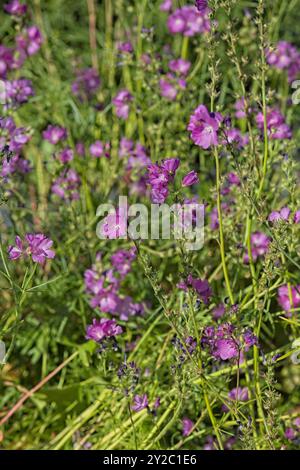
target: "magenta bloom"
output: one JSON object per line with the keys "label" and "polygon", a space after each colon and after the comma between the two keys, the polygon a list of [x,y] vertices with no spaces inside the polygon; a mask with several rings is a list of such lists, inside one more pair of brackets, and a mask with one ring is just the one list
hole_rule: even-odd
{"label": "magenta bloom", "polygon": [[197,9],[201,12],[205,11],[207,9],[208,5],[208,1],[206,0],[195,0],[195,5]]}
{"label": "magenta bloom", "polygon": [[74,169],[70,169],[67,171],[63,171],[57,179],[53,183],[52,188],[52,192],[61,198],[67,201],[78,200],[80,196],[79,195],[79,190],[81,183],[81,181],[79,176]]}
{"label": "magenta bloom", "polygon": [[241,185],[239,184],[241,183],[239,178],[235,173],[231,172],[232,173],[228,173],[227,177],[227,181],[229,185],[237,186]]}
{"label": "magenta bloom", "polygon": [[204,105],[200,105],[200,106],[196,108],[194,112],[190,118],[190,121],[187,129],[191,132],[191,138],[195,144],[203,148],[204,149],[208,149],[212,146],[218,145],[218,136],[217,132],[220,126],[222,120],[222,116],[218,113],[209,113],[207,109]]}
{"label": "magenta bloom", "polygon": [[20,0],[11,0],[10,2],[4,5],[4,10],[11,15],[18,16],[22,16],[26,13],[27,9],[27,5],[26,4],[22,4],[18,1]]}
{"label": "magenta bloom", "polygon": [[215,359],[228,360],[242,356],[243,349],[247,352],[253,345],[257,344],[257,338],[250,329],[238,334],[236,327],[228,323],[224,323],[215,328],[210,326],[206,327],[203,332],[202,341],[203,346],[208,346],[212,355]]}
{"label": "magenta bloom", "polygon": [[[236,387],[238,388],[233,388],[233,389],[229,391],[228,396],[229,400],[232,401],[247,402],[249,399],[249,391],[247,387]],[[222,405],[222,410],[225,412],[229,411],[228,407],[226,405]]]}
{"label": "magenta bloom", "polygon": [[67,137],[67,130],[58,126],[48,125],[47,129],[43,132],[43,137],[44,139],[49,141],[51,144],[55,145],[59,142],[66,139]]}
{"label": "magenta bloom", "polygon": [[73,151],[70,147],[66,147],[66,148],[61,151],[60,150],[59,157],[60,161],[64,164],[66,164],[73,160],[74,156],[74,152]]}
{"label": "magenta bloom", "polygon": [[119,212],[118,210],[114,213],[109,215],[103,220],[100,231],[101,234],[104,238],[113,239],[125,237],[127,233],[127,221],[125,216],[124,211],[120,210]]}
{"label": "magenta bloom", "polygon": [[194,426],[194,425],[193,421],[186,417],[185,416],[182,420],[182,435],[185,437],[189,436],[191,433]]}
{"label": "magenta bloom", "polygon": [[147,181],[151,186],[151,198],[152,202],[157,204],[164,203],[168,195],[168,184],[173,181],[176,172],[180,164],[180,160],[177,158],[170,158],[162,161],[161,164],[151,164],[148,166]]}
{"label": "magenta bloom", "polygon": [[6,177],[11,174],[16,173],[25,174],[31,171],[32,169],[29,161],[23,158],[19,155],[15,155],[8,159],[6,156],[2,161],[2,166],[0,169],[0,176],[2,177]]}
{"label": "magenta bloom", "polygon": [[37,53],[40,48],[43,41],[42,35],[37,27],[38,26],[33,25],[21,32],[21,34],[16,37],[16,41],[19,49],[23,50],[28,56],[35,55],[33,54]]}
{"label": "magenta bloom", "polygon": [[[267,112],[267,124],[268,134],[270,138],[274,140],[291,139],[292,135],[291,129],[286,123],[284,117],[278,109],[274,108],[269,108]],[[263,113],[259,112],[256,117],[256,122],[259,129],[263,132],[264,128],[264,118]]]}
{"label": "magenta bloom", "polygon": [[112,255],[111,258],[112,266],[118,271],[122,278],[124,277],[130,272],[132,263],[136,258],[136,250],[137,249],[133,248],[130,250],[119,250]]}
{"label": "magenta bloom", "polygon": [[190,274],[187,279],[187,285],[192,287],[197,293],[200,299],[206,304],[209,302],[210,298],[212,295],[212,290],[207,280],[195,279]]}
{"label": "magenta bloom", "polygon": [[180,58],[179,59],[173,60],[170,61],[168,65],[170,70],[173,72],[180,74],[178,75],[186,76],[191,66],[191,64],[190,62]]}
{"label": "magenta bloom", "polygon": [[240,149],[244,147],[249,144],[249,139],[248,135],[242,135],[241,131],[238,129],[232,128],[224,131],[225,137],[225,139],[221,142],[225,145],[231,144],[237,148]]}
{"label": "magenta bloom", "polygon": [[279,287],[278,291],[278,295],[277,299],[279,304],[282,308],[282,309],[288,313],[290,313],[291,308],[296,308],[300,307],[300,284],[296,286],[291,286],[291,300],[288,286],[286,285]]}
{"label": "magenta bloom", "polygon": [[7,74],[7,72],[13,68],[14,59],[14,55],[13,50],[3,45],[0,45],[0,76],[1,78],[5,78]]}
{"label": "magenta bloom", "polygon": [[293,219],[295,224],[299,224],[300,222],[300,210],[297,210],[294,215],[294,219]]}
{"label": "magenta bloom", "polygon": [[225,339],[221,339],[216,341],[214,355],[217,358],[224,360],[232,359],[233,358],[238,357],[239,350],[237,345],[233,339],[232,338],[229,338]]}
{"label": "magenta bloom", "polygon": [[268,217],[268,221],[270,222],[287,221],[288,221],[290,214],[291,210],[287,207],[283,207],[280,211],[272,211]]}
{"label": "magenta bloom", "polygon": [[76,78],[72,85],[71,89],[73,94],[78,97],[80,101],[90,100],[97,92],[99,88],[101,83],[100,78],[97,71],[93,68],[87,68],[76,71]]}
{"label": "magenta bloom", "polygon": [[100,320],[93,319],[92,324],[87,327],[86,334],[86,339],[94,340],[96,342],[100,342],[104,339],[117,336],[123,332],[122,328],[117,324],[115,320],[111,320],[104,318]]}
{"label": "magenta bloom", "polygon": [[172,8],[172,0],[163,0],[163,1],[160,5],[160,10],[162,11],[169,12]]}
{"label": "magenta bloom", "polygon": [[135,395],[134,399],[134,403],[131,408],[132,408],[133,411],[139,412],[146,408],[148,408],[148,398],[146,394],[142,395]]}
{"label": "magenta bloom", "polygon": [[198,34],[205,33],[210,31],[210,22],[208,16],[209,9],[207,9],[200,11],[194,6],[185,6],[172,13],[169,17],[167,23],[168,29],[171,34],[182,34],[185,36],[193,36]]}
{"label": "magenta bloom", "polygon": [[26,234],[24,243],[18,235],[15,241],[17,246],[9,246],[8,250],[9,258],[14,261],[22,256],[31,256],[32,260],[37,263],[43,264],[47,258],[51,259],[55,257],[55,253],[52,249],[53,241],[49,239],[43,234]]}
{"label": "magenta bloom", "polygon": [[[251,235],[251,249],[253,260],[254,261],[255,261],[260,257],[264,256],[267,252],[269,247],[270,241],[269,237],[268,237],[262,232],[256,232]],[[244,261],[245,263],[249,263],[249,259],[248,254],[247,252],[244,256]]]}
{"label": "magenta bloom", "polygon": [[231,400],[235,400],[245,402],[249,400],[249,391],[247,387],[236,387],[238,388],[233,388],[228,394],[228,398]]}
{"label": "magenta bloom", "polygon": [[161,95],[165,98],[171,101],[173,101],[176,99],[177,93],[177,89],[175,85],[170,81],[166,79],[160,79],[160,83],[159,81]]}
{"label": "magenta bloom", "polygon": [[176,158],[168,158],[170,159],[166,159],[162,160],[161,167],[161,168],[169,174],[169,177],[173,177],[175,174],[177,170],[180,165],[180,159]]}
{"label": "magenta bloom", "polygon": [[267,61],[270,65],[279,70],[283,70],[287,71],[289,83],[293,82],[297,77],[300,71],[300,54],[297,48],[288,42],[284,41],[279,41],[275,50],[273,51],[268,50],[266,53]]}
{"label": "magenta bloom", "polygon": [[83,142],[78,142],[76,145],[76,152],[79,156],[83,157],[85,154],[85,147]]}
{"label": "magenta bloom", "polygon": [[218,320],[220,318],[225,314],[225,308],[224,304],[221,303],[212,310],[212,315],[214,319],[214,320]]}
{"label": "magenta bloom", "polygon": [[291,441],[295,439],[297,435],[294,429],[290,427],[285,430],[285,435],[286,439],[287,439]]}
{"label": "magenta bloom", "polygon": [[125,42],[120,42],[117,46],[117,47],[120,52],[127,53],[132,53],[133,51],[133,47],[131,42],[129,41]]}
{"label": "magenta bloom", "polygon": [[5,82],[5,95],[4,99],[7,107],[16,107],[25,103],[29,100],[30,97],[34,96],[34,92],[31,81],[24,78],[19,79]]}
{"label": "magenta bloom", "polygon": [[112,102],[115,106],[116,114],[119,118],[126,120],[128,118],[129,112],[129,104],[133,99],[133,97],[129,91],[125,89],[119,91],[115,97],[113,98]]}
{"label": "magenta bloom", "polygon": [[[245,100],[245,98],[243,97],[237,101],[234,106],[236,111],[235,114],[235,115],[238,119],[242,119],[246,117]],[[250,109],[249,111],[251,111]]]}
{"label": "magenta bloom", "polygon": [[185,187],[190,186],[199,182],[199,179],[197,173],[193,170],[190,172],[185,176],[184,177],[182,181],[182,186]]}
{"label": "magenta bloom", "polygon": [[98,140],[91,144],[89,149],[92,156],[96,158],[99,158],[103,156],[109,158],[109,153],[106,151],[109,150],[110,146],[109,144],[104,144],[100,141]]}
{"label": "magenta bloom", "polygon": [[14,246],[9,246],[8,251],[9,257],[11,260],[15,260],[22,256],[23,254],[24,248],[23,243],[20,237],[18,236],[16,236],[15,241],[16,245]]}

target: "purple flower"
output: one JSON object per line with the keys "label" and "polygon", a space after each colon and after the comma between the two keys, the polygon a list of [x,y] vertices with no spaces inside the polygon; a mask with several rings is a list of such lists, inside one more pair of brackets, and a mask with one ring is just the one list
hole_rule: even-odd
{"label": "purple flower", "polygon": [[205,33],[210,31],[210,22],[208,16],[209,9],[201,11],[197,10],[197,8],[193,6],[185,6],[172,13],[169,17],[167,23],[168,29],[171,34],[182,34],[185,36],[193,36],[198,34]]}
{"label": "purple flower", "polygon": [[30,255],[33,261],[40,264],[44,264],[46,258],[51,259],[55,257],[55,253],[52,249],[53,241],[49,239],[43,234],[26,234],[24,243],[17,235],[15,242],[16,242],[16,246],[9,246],[8,250],[9,258],[14,261],[22,256],[28,256]]}
{"label": "purple flower", "polygon": [[67,137],[67,130],[58,126],[48,125],[47,129],[43,132],[43,137],[44,139],[49,141],[51,144],[55,145],[59,142],[66,139]]}
{"label": "purple flower", "polygon": [[234,106],[236,111],[235,115],[238,119],[242,119],[246,117],[245,99],[243,96],[242,98],[237,101]]}
{"label": "purple flower", "polygon": [[279,41],[274,51],[268,50],[266,51],[266,55],[268,63],[279,70],[285,70],[287,71],[289,83],[293,82],[297,77],[300,71],[300,54],[295,46],[285,41]]}
{"label": "purple flower", "polygon": [[241,182],[240,181],[239,177],[234,173],[230,172],[232,173],[228,173],[227,178],[227,183],[228,181],[229,185],[232,185],[239,186]]}
{"label": "purple flower", "polygon": [[163,186],[159,187],[158,185],[157,187],[153,187],[151,190],[151,201],[155,204],[163,204],[167,198],[169,193],[168,188]]}
{"label": "purple flower", "polygon": [[220,318],[225,314],[225,308],[224,304],[221,303],[212,310],[212,315],[214,319],[214,320],[218,320]]}
{"label": "purple flower", "polygon": [[173,72],[180,74],[178,75],[186,76],[191,66],[191,64],[190,62],[180,58],[179,59],[173,60],[170,61],[168,65],[170,70]]}
{"label": "purple flower", "polygon": [[37,27],[38,26],[33,25],[21,32],[21,34],[16,37],[16,41],[19,49],[23,50],[26,54],[30,56],[35,54],[36,53],[37,53],[40,48],[43,41],[42,35]]}
{"label": "purple flower", "polygon": [[231,144],[235,146],[238,150],[244,147],[249,144],[249,139],[248,135],[242,135],[240,130],[238,129],[233,128],[224,131],[225,137],[225,138],[222,143],[225,145]]}
{"label": "purple flower", "polygon": [[236,387],[238,388],[234,388],[228,393],[228,397],[230,400],[239,401],[245,402],[249,400],[249,391],[247,387]]}
{"label": "purple flower", "polygon": [[24,145],[30,140],[30,136],[28,133],[28,129],[24,128],[16,128],[11,134],[10,138],[9,151],[14,152],[20,152]]}
{"label": "purple flower", "polygon": [[287,221],[289,218],[290,214],[290,210],[288,207],[284,207],[279,211],[272,211],[268,217],[268,221],[271,222],[277,222],[281,220],[283,221]]}
{"label": "purple flower", "polygon": [[11,260],[15,260],[22,256],[23,254],[24,248],[23,243],[20,237],[18,236],[16,236],[15,241],[16,245],[14,246],[9,246],[8,251],[9,257]]}
{"label": "purple flower", "polygon": [[213,353],[214,357],[224,360],[232,359],[233,358],[238,357],[239,350],[237,345],[235,341],[231,338],[226,338],[228,339],[220,339],[216,341],[215,345],[215,349]]}
{"label": "purple flower", "polygon": [[[211,212],[210,215],[210,226],[212,230],[217,230],[219,227],[219,222],[218,211],[217,207],[214,207]],[[226,202],[222,202],[221,207],[223,213],[228,214],[230,213],[230,206]]]}
{"label": "purple flower", "polygon": [[[290,127],[286,124],[285,119],[281,112],[275,108],[269,108],[267,111],[267,117],[266,115],[268,133],[269,137],[274,140],[291,139],[292,133]],[[262,132],[264,129],[264,116],[262,112],[259,112],[256,117],[256,122],[258,127]]]}
{"label": "purple flower", "polygon": [[0,45],[0,76],[1,78],[5,78],[7,74],[7,72],[13,68],[13,64],[14,60],[13,57],[14,53],[13,50],[3,45]]}
{"label": "purple flower", "polygon": [[224,323],[215,328],[215,327],[205,327],[201,341],[203,346],[208,346],[212,355],[215,359],[228,360],[235,358],[242,357],[243,355],[243,347],[246,352],[254,345],[257,344],[257,337],[253,334],[251,330],[248,330],[240,332],[232,324]]}
{"label": "purple flower", "polygon": [[296,437],[296,433],[294,429],[290,427],[285,430],[285,435],[286,439],[290,440],[291,441],[295,439]]}
{"label": "purple flower", "polygon": [[182,420],[182,435],[185,437],[189,436],[191,433],[194,426],[194,425],[193,421],[186,417],[185,416]]}
{"label": "purple flower", "polygon": [[201,12],[205,11],[207,9],[208,5],[208,1],[206,0],[195,0],[195,5],[197,9]]}
{"label": "purple flower", "polygon": [[127,295],[124,299],[120,298],[119,299],[115,313],[118,314],[121,320],[128,321],[129,317],[136,316],[142,316],[144,313],[144,308],[143,304],[138,303],[134,303],[131,297]]}
{"label": "purple flower", "polygon": [[169,176],[172,177],[174,176],[176,172],[180,165],[180,159],[176,158],[168,158],[170,159],[166,159],[162,160],[161,167],[164,171],[168,172]]}
{"label": "purple flower", "polygon": [[4,10],[8,13],[15,16],[22,16],[26,13],[27,9],[27,5],[26,4],[22,4],[18,1],[20,0],[11,0],[10,2],[4,5]]}
{"label": "purple flower", "polygon": [[296,286],[291,286],[289,291],[288,285],[284,285],[278,288],[278,297],[277,299],[279,304],[285,312],[286,311],[289,315],[291,309],[300,307],[300,284]]}
{"label": "purple flower", "polygon": [[[247,387],[236,387],[238,388],[233,388],[228,394],[228,399],[231,401],[247,402],[249,399],[249,391]],[[222,411],[227,412],[229,411],[229,409],[225,404],[223,405],[222,406]]]}
{"label": "purple flower", "polygon": [[195,279],[190,275],[189,275],[187,279],[187,285],[191,286],[197,293],[201,300],[206,304],[208,303],[210,298],[212,295],[212,290],[207,280]]}
{"label": "purple flower", "polygon": [[125,250],[119,250],[112,255],[111,258],[112,266],[118,271],[121,276],[121,277],[125,277],[130,271],[132,262],[135,260],[136,256],[136,250],[137,249],[133,248],[132,249],[127,251]]}
{"label": "purple flower", "polygon": [[173,181],[176,172],[180,164],[180,160],[177,158],[170,158],[162,161],[161,164],[151,164],[148,166],[147,181],[151,186],[151,199],[153,203],[163,203],[166,199],[168,195],[168,184]]}
{"label": "purple flower", "polygon": [[[256,232],[251,235],[251,249],[253,260],[254,261],[255,261],[260,257],[264,256],[267,252],[269,247],[270,241],[270,239],[262,232]],[[244,256],[244,261],[245,263],[249,263],[249,257],[247,252]]]}
{"label": "purple flower", "polygon": [[131,408],[132,408],[133,411],[139,412],[146,408],[148,408],[148,398],[146,394],[142,395],[135,395],[134,398],[134,403]]}
{"label": "purple flower", "polygon": [[129,104],[133,99],[133,97],[129,91],[125,89],[121,89],[113,99],[112,102],[115,106],[116,114],[119,118],[126,120],[128,118],[129,112]]}
{"label": "purple flower", "polygon": [[29,161],[25,159],[18,155],[15,155],[10,158],[5,157],[2,161],[2,167],[0,171],[0,176],[2,177],[6,177],[10,174],[17,173],[25,174],[31,171],[32,169]]}
{"label": "purple flower", "polygon": [[78,142],[76,145],[76,152],[79,156],[83,157],[85,154],[85,147],[83,142]]}
{"label": "purple flower", "polygon": [[297,210],[294,215],[294,219],[293,220],[295,224],[299,224],[300,222],[300,210]]}
{"label": "purple flower", "polygon": [[207,109],[204,105],[200,105],[200,106],[196,108],[193,114],[191,115],[189,124],[187,129],[191,132],[191,138],[195,144],[203,148],[204,149],[208,149],[212,146],[218,145],[218,137],[217,132],[220,126],[222,119],[221,115],[218,113],[209,113]]}
{"label": "purple flower", "polygon": [[123,210],[118,210],[113,214],[109,214],[103,221],[101,225],[100,231],[101,235],[105,238],[112,239],[120,238],[126,236],[127,232],[127,221]]}
{"label": "purple flower", "polygon": [[74,169],[70,169],[67,171],[63,171],[59,177],[54,181],[51,189],[54,194],[67,201],[78,200],[80,196],[79,195],[79,190],[81,183],[81,181],[79,176]]}
{"label": "purple flower", "polygon": [[208,436],[206,439],[205,443],[203,447],[203,450],[208,451],[213,451],[217,449],[217,444],[215,440],[212,436]]}
{"label": "purple flower", "polygon": [[132,42],[126,41],[128,42],[120,42],[117,46],[118,50],[121,52],[128,53],[132,53],[133,51],[133,47],[131,43]]}
{"label": "purple flower", "polygon": [[71,89],[73,94],[78,97],[80,101],[90,100],[97,92],[100,86],[101,82],[97,71],[93,68],[84,68],[76,72],[76,78],[72,85]]}
{"label": "purple flower", "polygon": [[60,151],[59,156],[60,161],[64,164],[68,163],[73,160],[74,156],[74,152],[73,151],[70,147],[67,147]]}
{"label": "purple flower", "polygon": [[160,87],[160,91],[162,96],[167,99],[171,101],[174,101],[176,98],[178,92],[176,86],[170,81],[166,79],[160,79],[159,83]]}
{"label": "purple flower", "polygon": [[111,320],[104,318],[100,319],[102,320],[93,319],[92,325],[88,325],[86,332],[86,339],[94,340],[96,342],[100,342],[104,339],[116,336],[123,333],[122,328],[117,324],[115,320]]}
{"label": "purple flower", "polygon": [[160,5],[160,10],[162,11],[169,12],[172,8],[172,0],[163,0],[163,1]]}
{"label": "purple flower", "polygon": [[199,179],[197,173],[193,170],[190,172],[185,176],[184,177],[182,181],[182,186],[185,187],[190,186],[199,182]]}
{"label": "purple flower", "polygon": [[96,158],[100,158],[100,157],[104,156],[107,158],[111,157],[109,153],[110,145],[109,143],[104,144],[100,141],[98,140],[91,144],[89,148],[89,149],[92,156]]}
{"label": "purple flower", "polygon": [[243,334],[243,340],[245,348],[245,351],[247,351],[253,346],[258,344],[258,339],[250,329],[247,329]]}
{"label": "purple flower", "polygon": [[2,96],[3,100],[6,104],[6,108],[12,107],[16,107],[25,103],[26,103],[31,96],[34,96],[34,91],[32,87],[32,81],[24,78],[19,79],[5,82],[5,87],[4,96]]}
{"label": "purple flower", "polygon": [[161,401],[160,397],[157,397],[153,405],[153,407],[155,410],[159,408],[161,403]]}

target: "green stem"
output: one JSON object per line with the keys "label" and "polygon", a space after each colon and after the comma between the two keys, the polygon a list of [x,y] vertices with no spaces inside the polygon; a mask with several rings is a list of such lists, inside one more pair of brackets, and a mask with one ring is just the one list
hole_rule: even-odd
{"label": "green stem", "polygon": [[230,301],[233,306],[234,303],[234,299],[231,288],[228,273],[226,261],[225,250],[223,223],[221,204],[221,193],[220,170],[219,157],[216,147],[214,151],[216,170],[216,178],[217,200],[217,204],[219,224],[219,228],[220,248],[222,264],[224,277],[227,291]]}

